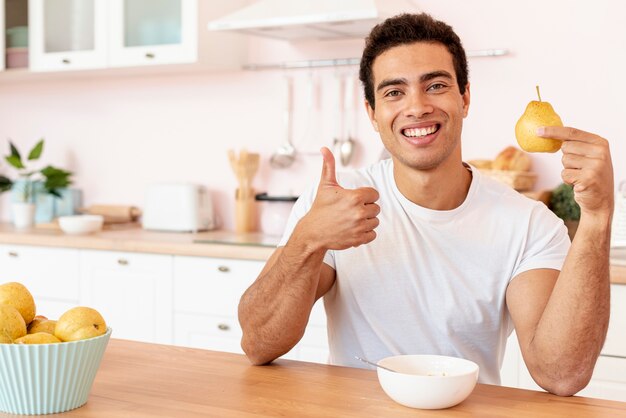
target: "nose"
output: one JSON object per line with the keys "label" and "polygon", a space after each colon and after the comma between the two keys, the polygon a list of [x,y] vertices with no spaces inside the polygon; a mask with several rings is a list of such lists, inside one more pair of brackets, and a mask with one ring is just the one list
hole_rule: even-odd
{"label": "nose", "polygon": [[433,106],[430,98],[428,94],[422,91],[410,91],[407,95],[406,106],[404,110],[404,117],[414,118],[418,119],[433,112]]}

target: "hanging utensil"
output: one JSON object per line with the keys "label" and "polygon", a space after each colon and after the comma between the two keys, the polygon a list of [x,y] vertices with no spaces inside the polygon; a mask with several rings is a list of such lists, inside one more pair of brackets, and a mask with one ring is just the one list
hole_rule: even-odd
{"label": "hanging utensil", "polygon": [[270,163],[271,167],[280,169],[290,167],[293,163],[296,156],[296,150],[292,143],[293,125],[293,80],[291,77],[287,77],[286,96],[286,108],[284,114],[284,122],[286,134],[286,142],[280,146],[270,158]]}
{"label": "hanging utensil", "polygon": [[[354,83],[352,75],[348,74],[345,78],[340,77],[339,82],[339,97],[340,119],[339,123],[340,129],[339,138],[335,139],[334,144],[339,155],[340,162],[343,166],[347,166],[350,162],[354,153],[355,143],[353,137],[352,129],[355,129],[355,119],[354,115],[356,106],[354,104],[355,98]],[[346,121],[350,117],[352,128],[347,128],[350,124]]]}

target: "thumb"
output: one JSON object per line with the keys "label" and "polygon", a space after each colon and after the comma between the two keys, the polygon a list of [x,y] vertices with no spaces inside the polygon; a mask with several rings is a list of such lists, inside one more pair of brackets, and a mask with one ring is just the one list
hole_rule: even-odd
{"label": "thumb", "polygon": [[334,156],[330,150],[326,147],[322,147],[320,151],[322,155],[323,159],[323,163],[321,176],[320,181],[320,185],[339,186],[336,178],[335,169],[335,161]]}

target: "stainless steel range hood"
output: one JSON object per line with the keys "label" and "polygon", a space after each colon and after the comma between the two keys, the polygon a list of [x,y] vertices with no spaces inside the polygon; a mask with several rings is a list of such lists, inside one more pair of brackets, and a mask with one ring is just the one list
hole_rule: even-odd
{"label": "stainless steel range hood", "polygon": [[404,12],[414,12],[418,11],[416,6],[408,0],[260,0],[240,10],[208,23],[209,30],[224,31],[237,31],[249,34],[273,38],[293,40],[304,39],[328,39],[364,37],[374,25],[393,15]]}

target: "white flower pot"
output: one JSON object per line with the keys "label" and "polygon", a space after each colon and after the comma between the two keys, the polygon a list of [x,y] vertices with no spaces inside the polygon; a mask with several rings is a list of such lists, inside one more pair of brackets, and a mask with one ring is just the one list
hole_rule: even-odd
{"label": "white flower pot", "polygon": [[35,204],[31,203],[19,202],[14,202],[12,205],[13,219],[13,223],[16,228],[28,228],[34,226],[35,212]]}

